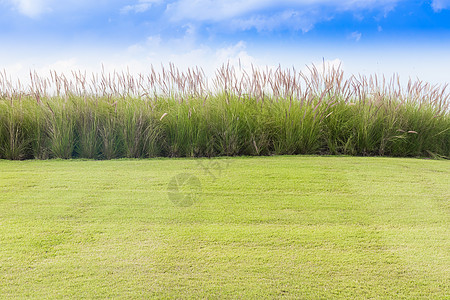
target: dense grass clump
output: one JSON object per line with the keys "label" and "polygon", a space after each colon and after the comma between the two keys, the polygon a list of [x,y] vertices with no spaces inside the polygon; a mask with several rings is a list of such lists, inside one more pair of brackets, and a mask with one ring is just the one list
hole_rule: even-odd
{"label": "dense grass clump", "polygon": [[161,156],[182,157],[293,154],[330,154],[450,157],[450,133],[449,96],[446,87],[432,86],[423,82],[410,83],[403,89],[397,79],[379,84],[376,77],[351,77],[344,82],[342,70],[331,69],[319,71],[313,67],[310,75],[280,69],[261,71],[256,69],[250,74],[226,65],[218,70],[211,88],[203,72],[198,69],[180,72],[172,66],[158,74],[152,68],[149,75],[133,77],[129,73],[93,75],[90,82],[82,72],[74,73],[71,79],[53,72],[50,80],[31,74],[32,83],[28,89],[16,89],[4,75],[0,75],[0,158],[9,159],[81,158],[108,159],[124,157],[139,158]]}

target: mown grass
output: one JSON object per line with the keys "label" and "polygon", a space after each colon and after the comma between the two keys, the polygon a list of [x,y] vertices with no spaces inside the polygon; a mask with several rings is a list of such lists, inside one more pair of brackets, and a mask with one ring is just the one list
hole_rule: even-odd
{"label": "mown grass", "polygon": [[[449,231],[449,162],[444,160],[389,158],[283,156],[200,159],[113,160],[109,161],[61,160],[0,161],[0,294],[2,298],[257,298],[410,298],[443,299],[448,296],[450,278]],[[201,191],[191,206],[177,206],[168,197],[168,184],[174,176],[186,173],[196,176],[201,184]]]}
{"label": "mown grass", "polygon": [[[52,80],[32,76],[33,84],[29,89],[15,90],[4,75],[0,75],[0,158],[11,159],[52,158],[86,158],[95,159],[169,157],[204,157],[250,155],[335,154],[373,156],[432,157],[450,157],[450,135],[449,94],[444,87],[429,85],[420,81],[410,84],[405,88],[395,81],[379,84],[376,77],[351,77],[344,82],[341,70],[312,70],[310,76],[279,69],[273,72],[254,70],[252,74],[237,75],[237,71],[227,65],[219,70],[212,89],[200,70],[181,73],[172,66],[170,70],[157,75],[153,70],[147,78],[142,75],[134,77],[129,74],[103,74],[100,80],[94,74],[91,82],[82,74],[74,73],[74,79],[52,73]],[[46,89],[53,85],[53,94]]]}

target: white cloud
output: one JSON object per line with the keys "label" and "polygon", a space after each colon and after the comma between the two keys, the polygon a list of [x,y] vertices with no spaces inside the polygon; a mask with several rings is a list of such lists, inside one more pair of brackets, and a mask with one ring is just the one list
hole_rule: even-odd
{"label": "white cloud", "polygon": [[120,0],[99,1],[85,0],[11,0],[0,0],[1,3],[5,3],[10,9],[30,18],[37,19],[43,15],[51,13],[66,14],[75,14],[81,11],[89,11],[97,9],[103,9],[107,6],[117,5]]}
{"label": "white cloud", "polygon": [[167,5],[166,13],[167,19],[173,22],[210,22],[221,23],[235,30],[246,30],[254,28],[260,31],[264,30],[269,31],[281,28],[288,28],[301,31],[306,32],[312,29],[316,23],[332,19],[335,14],[344,11],[351,11],[358,15],[358,13],[364,10],[374,9],[379,10],[385,15],[394,8],[397,3],[404,0],[343,0],[339,1],[333,0],[281,0],[277,1],[267,0],[179,0]]}
{"label": "white cloud", "polygon": [[141,54],[145,52],[154,51],[158,49],[160,49],[162,42],[161,36],[159,35],[155,35],[153,36],[149,36],[144,43],[140,43],[134,44],[128,47],[127,52],[133,55]]}
{"label": "white cloud", "polygon": [[214,54],[215,58],[215,64],[218,65],[228,62],[233,65],[237,65],[239,64],[245,69],[249,68],[252,64],[256,64],[256,59],[247,52],[246,45],[245,41],[239,41],[237,44],[222,48],[217,49]]}
{"label": "white cloud", "polygon": [[106,66],[110,69],[114,69],[119,70],[128,67],[136,72],[145,73],[152,64],[156,68],[162,64],[166,66],[170,63],[174,63],[181,70],[198,66],[203,69],[205,73],[209,78],[213,77],[218,67],[225,63],[229,63],[234,66],[239,66],[244,70],[251,71],[252,66],[258,66],[258,61],[254,56],[249,53],[246,43],[242,41],[222,47],[214,48],[205,45],[191,44],[191,45],[184,43],[184,39],[163,40],[158,36],[151,36],[143,43],[131,45],[127,50],[126,53],[116,60],[112,59]]}
{"label": "white cloud", "polygon": [[450,0],[433,0],[431,4],[432,7],[435,12],[438,12],[444,9],[450,9]]}
{"label": "white cloud", "polygon": [[10,4],[20,13],[26,16],[33,18],[39,17],[42,14],[46,12],[50,12],[52,10],[51,7],[51,2],[53,2],[53,0],[9,0]]}
{"label": "white cloud", "polygon": [[162,0],[139,0],[138,3],[132,5],[128,5],[124,6],[121,10],[121,13],[124,14],[131,12],[137,13],[141,13],[145,12],[151,8],[153,4],[157,4],[162,2]]}
{"label": "white cloud", "polygon": [[146,39],[141,42],[131,45],[127,47],[127,52],[131,54],[137,54],[158,52],[158,51],[166,54],[173,53],[177,53],[181,51],[185,52],[190,51],[199,47],[199,41],[197,31],[197,27],[194,25],[189,23],[184,25],[178,28],[184,30],[184,34],[179,37],[167,38],[163,39],[160,34],[148,36]]}
{"label": "white cloud", "polygon": [[384,0],[380,1],[372,0],[343,0],[339,1],[333,0],[281,0],[277,1],[265,0],[199,0],[195,1],[187,0],[180,0],[167,5],[167,11],[173,20],[177,21],[182,20],[213,21],[221,21],[246,15],[261,11],[276,10],[301,10],[305,12],[317,9],[318,5],[344,11],[350,10],[371,9],[375,8],[384,9],[392,9],[399,0]]}
{"label": "white cloud", "polygon": [[353,32],[349,35],[349,39],[353,39],[354,40],[357,42],[359,42],[362,36],[362,34],[360,32],[356,31],[354,32]]}
{"label": "white cloud", "polygon": [[313,24],[322,17],[312,14],[305,15],[303,12],[294,10],[287,10],[280,13],[272,15],[257,15],[246,18],[238,19],[232,21],[231,24],[234,29],[247,30],[253,28],[257,29],[259,31],[271,31],[277,28],[281,28],[283,27],[295,30],[300,30],[305,33],[309,31],[313,28]]}

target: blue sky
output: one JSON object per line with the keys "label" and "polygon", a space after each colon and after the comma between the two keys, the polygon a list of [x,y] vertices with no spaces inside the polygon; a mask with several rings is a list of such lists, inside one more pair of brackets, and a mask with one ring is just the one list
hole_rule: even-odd
{"label": "blue sky", "polygon": [[450,82],[450,0],[409,1],[395,0],[368,1],[350,0],[280,0],[276,1],[262,0],[167,0],[0,0],[0,67],[12,76],[22,78],[32,69],[47,75],[49,69],[65,72],[76,69],[97,72],[103,67],[109,70],[122,70],[128,68],[133,72],[145,73],[151,64],[158,65],[173,62],[182,69],[193,66],[200,66],[211,75],[217,66],[228,61],[235,64],[240,60],[242,65],[295,67],[298,71],[313,63],[318,65],[323,61],[333,65],[341,64],[346,74],[384,74],[388,77],[397,72],[404,80],[418,78],[438,84]]}

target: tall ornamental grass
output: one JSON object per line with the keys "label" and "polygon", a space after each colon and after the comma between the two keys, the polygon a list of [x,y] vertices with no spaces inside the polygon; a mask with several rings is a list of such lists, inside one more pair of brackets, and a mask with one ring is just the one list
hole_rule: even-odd
{"label": "tall ornamental grass", "polygon": [[175,157],[207,157],[218,156],[304,154],[413,156],[450,158],[450,137],[449,94],[445,86],[435,86],[419,81],[402,86],[397,76],[387,80],[376,77],[352,76],[344,80],[344,73],[338,68],[319,69],[311,68],[308,75],[294,70],[270,69],[261,70],[254,68],[249,73],[226,64],[216,71],[216,76],[209,81],[201,69],[196,68],[181,72],[172,65],[157,73],[152,67],[148,74],[135,76],[128,73],[94,74],[90,77],[81,72],[73,72],[71,77],[53,72],[48,79],[31,73],[31,85],[25,88],[18,83],[14,85],[3,72],[0,76],[0,158],[16,160],[24,159],[71,158],[107,159],[124,157],[141,158],[162,156]]}

